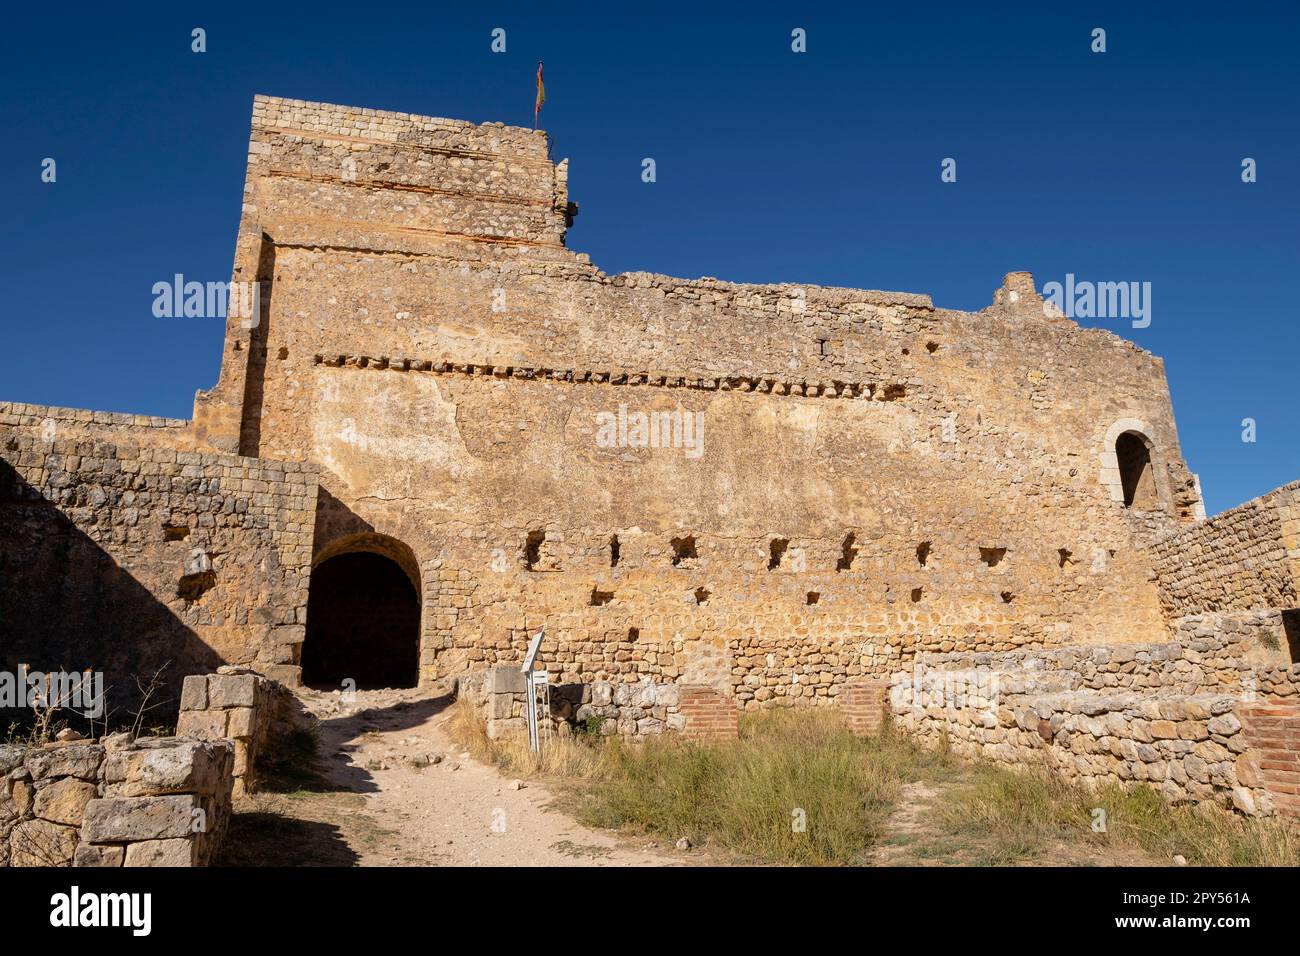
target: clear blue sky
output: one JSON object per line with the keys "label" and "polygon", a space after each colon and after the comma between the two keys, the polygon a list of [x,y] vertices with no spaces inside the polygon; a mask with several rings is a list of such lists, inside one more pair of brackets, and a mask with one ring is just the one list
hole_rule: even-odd
{"label": "clear blue sky", "polygon": [[[536,2],[453,15],[436,4],[239,4],[158,6],[11,5],[0,38],[3,210],[0,399],[189,417],[195,389],[211,387],[218,373],[221,321],[153,318],[151,285],[178,272],[203,281],[228,279],[239,212],[252,94],[258,93],[467,119],[530,125],[536,60],[545,59],[548,94],[542,125],[554,134],[556,158],[571,157],[570,194],[582,207],[568,242],[608,272],[639,270],[757,282],[792,282],[925,292],[943,307],[982,309],[1007,271],[1032,270],[1040,284],[1068,273],[1095,280],[1152,282],[1152,325],[1139,331],[1118,320],[1095,320],[1165,357],[1184,451],[1213,513],[1300,476],[1300,424],[1296,396],[1300,327],[1294,293],[1300,225],[1300,16],[1295,5],[1062,5],[1051,11],[980,4],[886,12],[805,13],[805,3],[741,5],[733,14],[700,14],[700,5],[646,5],[647,16],[578,15],[563,4]],[[940,183],[942,158],[958,159],[958,183]],[[208,53],[190,53],[190,30],[206,28]],[[1258,160],[1258,183],[1241,183],[1242,158]],[[1090,31],[1106,28],[1108,52],[1090,53]],[[790,52],[792,28],[806,28],[808,53]],[[490,52],[492,28],[507,29],[507,53]],[[57,183],[40,182],[43,158],[57,159]],[[642,158],[657,160],[658,182],[641,182]],[[1240,440],[1245,417],[1257,420],[1257,443]]]}

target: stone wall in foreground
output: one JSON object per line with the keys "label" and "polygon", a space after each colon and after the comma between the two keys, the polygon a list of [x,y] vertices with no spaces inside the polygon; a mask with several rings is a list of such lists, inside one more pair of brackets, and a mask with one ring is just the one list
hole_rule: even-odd
{"label": "stone wall in foreground", "polygon": [[91,866],[95,867],[202,866],[211,864],[224,837],[230,816],[233,747],[230,741],[200,741],[175,737],[130,739],[118,734],[101,740],[50,744],[36,747],[0,745],[0,866]]}
{"label": "stone wall in foreground", "polygon": [[211,674],[189,675],[184,679],[177,732],[205,740],[230,740],[233,746],[233,794],[240,797],[256,787],[259,760],[286,735],[305,726],[300,707],[290,691],[281,683],[245,667],[226,665]]}

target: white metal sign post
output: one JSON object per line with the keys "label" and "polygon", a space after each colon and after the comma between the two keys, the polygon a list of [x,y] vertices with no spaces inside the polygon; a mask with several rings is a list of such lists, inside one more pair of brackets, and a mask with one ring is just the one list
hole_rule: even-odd
{"label": "white metal sign post", "polygon": [[540,703],[549,714],[549,675],[546,670],[533,670],[545,632],[544,627],[531,640],[526,656],[521,668],[525,681],[525,705],[530,747],[534,753],[540,753],[539,710],[539,691],[541,699]]}

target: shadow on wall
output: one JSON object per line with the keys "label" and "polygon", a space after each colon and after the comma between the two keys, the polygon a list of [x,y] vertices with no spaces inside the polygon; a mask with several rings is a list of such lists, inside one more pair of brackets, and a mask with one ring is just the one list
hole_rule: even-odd
{"label": "shadow on wall", "polygon": [[[163,602],[17,473],[10,463],[0,458],[0,668],[13,674],[22,663],[31,671],[103,672],[104,708],[110,727],[131,724],[141,700],[140,686],[161,670],[162,685],[152,696],[143,724],[146,728],[175,721],[181,680],[186,674],[209,672],[222,663],[215,652]],[[30,720],[31,710],[0,710],[0,723]],[[84,721],[69,719],[71,725],[84,730]]]}

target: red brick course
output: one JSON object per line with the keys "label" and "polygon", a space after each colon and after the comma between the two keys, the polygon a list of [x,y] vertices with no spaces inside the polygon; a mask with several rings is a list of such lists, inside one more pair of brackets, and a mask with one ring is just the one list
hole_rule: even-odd
{"label": "red brick course", "polygon": [[725,697],[712,687],[704,686],[683,686],[680,691],[680,711],[685,719],[685,725],[681,733],[684,738],[695,740],[734,739],[738,738],[738,713],[734,699]]}
{"label": "red brick course", "polygon": [[878,734],[883,726],[887,708],[888,681],[881,679],[874,680],[855,680],[847,683],[838,698],[840,708],[851,730],[860,737]]}
{"label": "red brick course", "polygon": [[1270,701],[1239,706],[1235,712],[1242,721],[1244,737],[1251,747],[1251,754],[1258,769],[1262,786],[1271,796],[1279,814],[1300,817],[1300,703]]}

